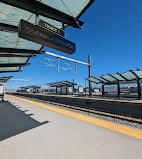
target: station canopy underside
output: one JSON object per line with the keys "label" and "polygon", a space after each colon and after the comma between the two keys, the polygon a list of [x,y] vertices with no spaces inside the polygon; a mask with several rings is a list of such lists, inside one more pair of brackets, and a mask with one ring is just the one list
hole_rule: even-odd
{"label": "station canopy underside", "polygon": [[22,1],[16,0],[2,0],[0,3],[0,72],[16,72],[21,71],[21,67],[25,65],[27,65],[28,59],[34,55],[32,54],[36,54],[39,53],[42,48],[42,45],[29,41],[19,37],[18,34],[18,28],[20,20],[22,19],[29,22],[35,25],[36,15],[39,15],[39,18],[60,29],[63,27],[62,23],[63,23],[67,26],[69,25],[74,27],[78,27],[77,24],[78,21],[81,26],[82,22],[78,20],[78,19],[94,1],[95,0],[82,0],[78,1],[74,0],[66,1],[68,0],[58,0],[54,1],[48,0],[36,0],[20,0]]}
{"label": "station canopy underside", "polygon": [[[97,84],[104,83],[105,85],[109,85],[116,84],[119,82],[122,84],[130,84],[137,83],[137,79],[138,80],[142,80],[142,70],[136,69],[138,70],[131,70],[127,72],[122,73],[110,74],[104,75],[97,77],[97,76],[86,79],[91,81]],[[141,82],[142,82],[142,81],[139,81]]]}
{"label": "station canopy underside", "polygon": [[51,87],[62,87],[63,86],[68,87],[72,87],[74,85],[78,85],[72,82],[66,81],[62,81],[60,82],[48,83],[45,85],[49,85]]}
{"label": "station canopy underside", "polygon": [[8,76],[6,77],[0,77],[0,83],[5,83],[13,76]]}

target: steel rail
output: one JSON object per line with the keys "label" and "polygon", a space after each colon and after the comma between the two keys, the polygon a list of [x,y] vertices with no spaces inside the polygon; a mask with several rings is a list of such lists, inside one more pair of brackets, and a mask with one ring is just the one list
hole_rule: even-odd
{"label": "steel rail", "polygon": [[140,118],[133,117],[125,115],[118,114],[112,113],[107,112],[99,110],[96,110],[92,108],[86,107],[81,107],[79,106],[66,104],[58,103],[51,101],[46,101],[41,99],[37,99],[35,98],[29,97],[18,95],[13,94],[15,95],[13,96],[16,96],[29,99],[29,100],[33,100],[39,102],[41,102],[49,104],[53,106],[68,108],[71,110],[71,109],[76,110],[82,112],[86,112],[88,115],[91,114],[97,115],[101,117],[101,116],[110,118],[114,119],[114,122],[116,122],[116,119],[119,120],[125,121],[133,123],[142,124],[142,119]]}

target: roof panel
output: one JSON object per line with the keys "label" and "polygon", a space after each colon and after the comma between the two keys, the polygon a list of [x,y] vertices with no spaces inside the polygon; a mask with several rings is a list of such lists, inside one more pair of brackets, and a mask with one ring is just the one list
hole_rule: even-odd
{"label": "roof panel", "polygon": [[77,17],[88,4],[91,1],[89,0],[78,0],[80,1],[72,0],[55,0],[57,1],[51,0],[36,0],[38,1],[49,6],[58,10],[69,15],[74,16],[72,17]]}
{"label": "roof panel", "polygon": [[137,76],[139,76],[139,78],[142,78],[142,71],[140,70],[135,70],[134,73],[136,73]]}
{"label": "roof panel", "polygon": [[13,76],[8,76],[6,77],[0,77],[0,83],[5,83]]}
{"label": "roof panel", "polygon": [[32,49],[36,50],[40,50],[41,46],[41,45],[38,44],[30,41],[24,40],[26,39],[18,38],[18,34],[16,33],[12,33],[8,32],[0,31],[0,38],[1,36],[0,41],[0,47],[16,48],[21,49],[29,49],[34,50]]}
{"label": "roof panel", "polygon": [[118,74],[110,74],[119,80],[121,81],[122,80],[126,80],[123,78]]}
{"label": "roof panel", "polygon": [[88,79],[95,83],[102,83],[100,81],[92,77]]}
{"label": "roof panel", "polygon": [[19,71],[20,67],[0,67],[0,72],[11,72],[16,71],[14,72]]}
{"label": "roof panel", "polygon": [[[105,80],[100,77],[97,77],[95,78],[103,82],[107,82],[107,80]],[[102,75],[102,77],[103,77],[103,76]]]}
{"label": "roof panel", "polygon": [[12,63],[17,64],[22,64],[27,62],[28,58],[29,57],[1,57],[0,60],[0,64],[14,64]]}
{"label": "roof panel", "polygon": [[[35,14],[33,14],[27,11],[11,6],[0,2],[1,9],[0,12],[0,22],[3,23],[12,25],[17,26],[18,26],[21,19],[23,19],[30,22],[31,23],[35,24]],[[18,48],[21,49],[29,49],[40,50],[42,46],[39,44],[32,42],[26,40],[21,38],[18,38],[18,33],[12,33],[8,32],[0,31],[0,47]]]}
{"label": "roof panel", "polygon": [[130,72],[126,72],[120,74],[129,80],[132,80],[136,78],[136,77],[133,73],[129,71]]}
{"label": "roof panel", "polygon": [[105,76],[102,77],[105,78],[105,79],[110,81],[111,82],[117,80],[109,75],[105,75]]}
{"label": "roof panel", "polygon": [[[136,83],[138,76],[142,81],[142,70],[130,70],[130,71],[119,74],[118,73],[116,74],[110,74],[99,77],[93,77],[86,79],[89,80],[97,84],[99,83],[112,84],[116,84],[118,80],[119,81],[121,82],[119,83],[125,84],[132,83]],[[107,81],[103,80],[105,79],[109,81]],[[135,73],[132,73],[133,72]]]}
{"label": "roof panel", "polygon": [[57,85],[57,87],[62,86],[72,86],[73,84],[76,85],[78,84],[67,81],[61,81],[59,82],[46,83],[46,85],[48,85],[52,87],[56,87]]}

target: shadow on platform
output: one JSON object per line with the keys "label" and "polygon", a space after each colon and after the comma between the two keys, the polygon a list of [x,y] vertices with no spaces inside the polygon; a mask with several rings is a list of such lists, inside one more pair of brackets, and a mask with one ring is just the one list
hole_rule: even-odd
{"label": "shadow on platform", "polygon": [[46,121],[41,123],[30,117],[31,115],[35,115],[33,114],[25,114],[26,111],[28,111],[29,110],[24,111],[22,111],[20,110],[9,102],[7,101],[0,101],[0,141],[1,141],[8,138],[21,133],[34,128],[40,126],[49,122],[50,121]]}

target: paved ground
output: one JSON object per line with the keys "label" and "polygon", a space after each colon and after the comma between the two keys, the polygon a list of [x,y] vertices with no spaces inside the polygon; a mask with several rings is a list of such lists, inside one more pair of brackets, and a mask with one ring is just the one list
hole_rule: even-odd
{"label": "paved ground", "polygon": [[73,118],[72,117],[55,112],[52,111],[14,98],[5,96],[5,102],[0,102],[0,159],[128,159],[142,159],[142,140],[137,139],[105,128]]}

